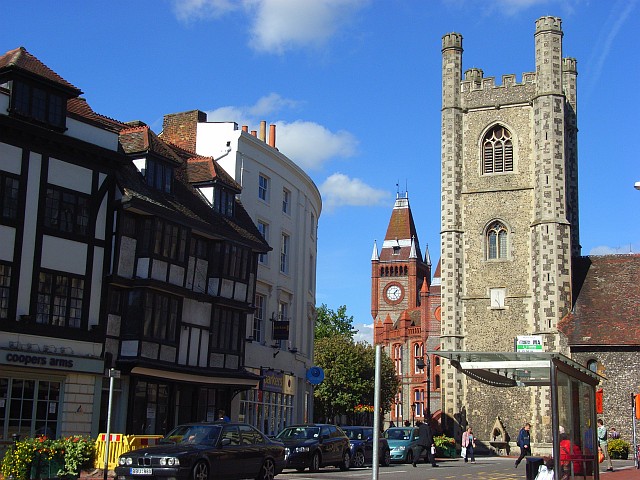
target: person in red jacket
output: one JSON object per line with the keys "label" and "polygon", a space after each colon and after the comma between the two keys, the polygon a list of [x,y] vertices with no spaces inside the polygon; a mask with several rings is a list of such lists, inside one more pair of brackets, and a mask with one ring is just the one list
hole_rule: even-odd
{"label": "person in red jacket", "polygon": [[582,452],[579,445],[571,442],[567,434],[565,433],[560,434],[560,463],[562,475],[561,479],[568,479],[572,477],[570,476],[571,470],[571,464],[573,464],[573,476],[584,475],[584,463],[582,459]]}

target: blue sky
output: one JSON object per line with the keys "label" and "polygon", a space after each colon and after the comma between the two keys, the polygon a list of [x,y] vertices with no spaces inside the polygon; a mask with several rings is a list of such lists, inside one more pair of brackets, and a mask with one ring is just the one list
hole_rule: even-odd
{"label": "blue sky", "polygon": [[143,120],[159,134],[164,114],[196,109],[208,112],[210,120],[235,121],[256,130],[261,120],[277,124],[277,147],[306,170],[323,194],[324,209],[319,222],[317,301],[335,309],[344,304],[363,338],[370,338],[370,260],[374,240],[383,241],[397,189],[407,190],[422,246],[428,244],[434,264],[439,257],[440,179],[441,36],[452,31],[463,34],[463,69],[483,68],[485,77],[517,74],[534,71],[534,22],[539,16],[552,15],[563,18],[564,54],[578,59],[579,173],[582,253],[593,254],[640,252],[640,192],[632,187],[640,178],[637,154],[640,64],[640,6],[638,0],[141,0],[81,1],[23,0],[5,3],[0,45],[2,52],[22,46],[83,91],[88,102],[97,112],[122,121]]}

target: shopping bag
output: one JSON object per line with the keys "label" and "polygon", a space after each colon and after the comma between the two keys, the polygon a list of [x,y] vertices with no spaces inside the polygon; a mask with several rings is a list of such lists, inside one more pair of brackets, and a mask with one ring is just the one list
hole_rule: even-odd
{"label": "shopping bag", "polygon": [[466,458],[466,447],[462,447],[461,450],[461,458]]}
{"label": "shopping bag", "polygon": [[599,463],[602,463],[604,461],[605,457],[603,452],[601,448],[599,446],[598,451],[598,459]]}

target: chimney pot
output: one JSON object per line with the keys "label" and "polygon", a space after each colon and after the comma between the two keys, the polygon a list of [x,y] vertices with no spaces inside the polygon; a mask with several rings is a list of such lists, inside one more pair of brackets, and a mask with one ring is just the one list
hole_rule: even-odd
{"label": "chimney pot", "polygon": [[274,148],[276,147],[276,126],[275,124],[271,124],[269,130],[269,145]]}
{"label": "chimney pot", "polygon": [[263,141],[264,142],[266,142],[266,120],[265,122],[264,120],[260,122],[259,132],[259,139]]}

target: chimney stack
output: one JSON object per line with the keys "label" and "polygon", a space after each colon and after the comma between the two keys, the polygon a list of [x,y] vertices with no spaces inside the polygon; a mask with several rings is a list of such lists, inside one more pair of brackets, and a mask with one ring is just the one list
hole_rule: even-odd
{"label": "chimney stack", "polygon": [[242,127],[242,131],[244,132],[248,132],[248,127],[247,125],[243,125]]}
{"label": "chimney stack", "polygon": [[274,148],[276,147],[276,127],[275,123],[270,125],[269,134],[269,145]]}
{"label": "chimney stack", "polygon": [[266,121],[262,120],[264,121],[260,121],[259,134],[259,139],[263,141],[264,142],[266,142]]}

